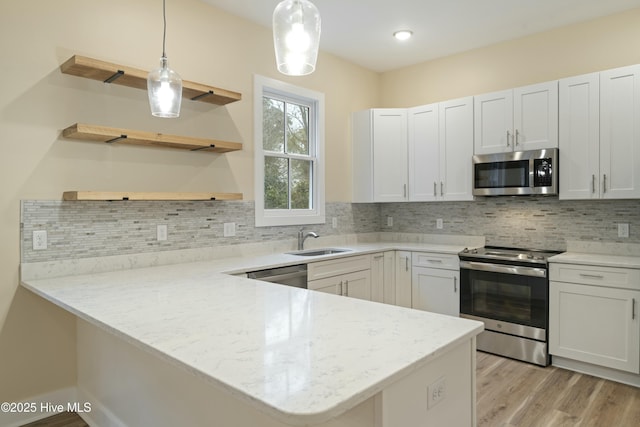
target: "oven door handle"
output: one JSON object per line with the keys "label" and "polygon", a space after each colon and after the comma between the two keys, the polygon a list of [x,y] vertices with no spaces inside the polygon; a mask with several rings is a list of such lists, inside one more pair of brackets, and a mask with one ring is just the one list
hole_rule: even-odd
{"label": "oven door handle", "polygon": [[464,269],[500,273],[506,274],[521,275],[546,278],[547,274],[547,269],[521,266],[514,266],[499,264],[469,261],[460,261],[460,269]]}

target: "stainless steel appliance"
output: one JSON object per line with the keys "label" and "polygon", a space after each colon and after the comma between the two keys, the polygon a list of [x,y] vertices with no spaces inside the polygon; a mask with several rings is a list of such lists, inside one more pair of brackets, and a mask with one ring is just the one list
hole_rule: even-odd
{"label": "stainless steel appliance", "polygon": [[543,149],[538,150],[482,155],[474,155],[473,160],[473,196],[532,195],[558,195],[558,149]]}
{"label": "stainless steel appliance", "polygon": [[300,264],[298,265],[287,266],[248,272],[247,275],[248,278],[297,287],[307,289],[307,264]]}
{"label": "stainless steel appliance", "polygon": [[545,251],[486,246],[487,247],[459,252],[460,264],[460,316],[484,322],[485,330],[477,337],[477,349],[544,366],[550,365],[550,356],[548,352],[548,303],[549,287],[547,258],[561,252],[557,251]]}

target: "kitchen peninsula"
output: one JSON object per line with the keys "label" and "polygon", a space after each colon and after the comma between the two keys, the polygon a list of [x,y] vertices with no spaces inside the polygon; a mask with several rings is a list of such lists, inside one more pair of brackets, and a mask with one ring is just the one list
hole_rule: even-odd
{"label": "kitchen peninsula", "polygon": [[[424,425],[475,426],[475,337],[483,328],[478,322],[411,309],[257,281],[224,273],[240,271],[239,265],[281,266],[298,260],[293,255],[275,254],[238,259],[231,258],[52,278],[31,278],[23,266],[22,285],[77,316],[77,399],[91,403],[92,411],[84,415],[95,426],[151,425],[157,426],[206,425],[280,427],[293,425],[302,426],[394,427],[415,425],[417,419]],[[376,245],[353,247],[353,253],[373,253]]]}

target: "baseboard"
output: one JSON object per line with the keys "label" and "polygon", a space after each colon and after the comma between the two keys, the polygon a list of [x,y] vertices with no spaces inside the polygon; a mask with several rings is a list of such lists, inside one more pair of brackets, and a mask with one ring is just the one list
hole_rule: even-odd
{"label": "baseboard", "polygon": [[82,388],[78,386],[77,391],[78,401],[87,402],[91,404],[91,410],[89,411],[77,414],[82,417],[84,421],[92,427],[127,427],[127,425],[123,422],[105,406],[101,403],[91,394]]}
{"label": "baseboard", "polygon": [[[58,413],[66,411],[70,406],[78,402],[76,387],[69,387],[25,399],[19,402],[8,402],[9,404],[15,406],[6,412],[4,406],[0,413],[0,426],[7,427],[17,427],[49,417]],[[61,406],[62,411],[58,410]]]}
{"label": "baseboard", "polygon": [[552,365],[558,367],[582,373],[617,382],[637,387],[640,387],[640,375],[635,374],[614,369],[595,365],[583,362],[556,356],[552,356]]}

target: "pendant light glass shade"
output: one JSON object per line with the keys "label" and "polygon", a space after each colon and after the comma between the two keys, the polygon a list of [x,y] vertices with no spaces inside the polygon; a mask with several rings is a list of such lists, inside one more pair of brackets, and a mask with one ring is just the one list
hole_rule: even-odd
{"label": "pendant light glass shade", "polygon": [[280,72],[287,75],[298,76],[310,74],[315,70],[321,31],[321,18],[318,10],[309,0],[284,0],[277,5],[273,14],[273,36],[277,67]]}
{"label": "pendant light glass shade", "polygon": [[150,108],[153,116],[165,118],[175,118],[179,117],[182,97],[182,79],[177,73],[169,68],[167,59],[164,55],[160,61],[160,67],[150,72],[147,79],[147,85]]}
{"label": "pendant light glass shade", "polygon": [[148,97],[152,115],[156,117],[169,118],[179,118],[182,96],[182,79],[177,73],[169,68],[167,57],[165,52],[166,34],[166,0],[163,0],[163,35],[162,56],[160,60],[160,67],[151,71],[148,75],[147,80]]}

